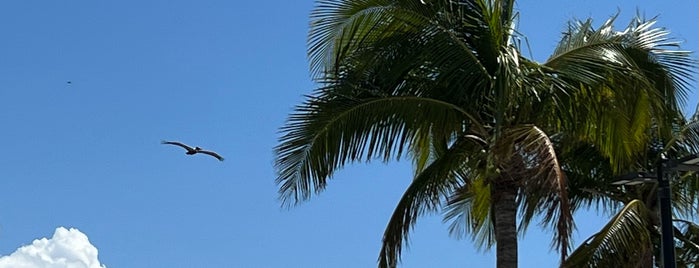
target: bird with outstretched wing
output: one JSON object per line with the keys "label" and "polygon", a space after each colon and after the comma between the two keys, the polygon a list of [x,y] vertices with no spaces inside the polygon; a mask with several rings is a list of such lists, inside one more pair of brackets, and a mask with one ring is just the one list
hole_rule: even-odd
{"label": "bird with outstretched wing", "polygon": [[177,141],[161,141],[161,144],[166,144],[179,146],[183,148],[187,151],[186,154],[189,155],[193,155],[199,153],[206,154],[214,157],[220,161],[224,161],[224,158],[215,152],[211,151],[205,150],[199,147],[192,147]]}

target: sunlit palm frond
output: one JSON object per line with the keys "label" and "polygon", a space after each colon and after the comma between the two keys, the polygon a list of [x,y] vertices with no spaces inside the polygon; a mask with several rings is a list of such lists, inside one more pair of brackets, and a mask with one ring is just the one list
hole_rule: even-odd
{"label": "sunlit palm frond", "polygon": [[690,51],[680,49],[681,41],[670,39],[670,30],[660,27],[654,27],[657,22],[656,18],[646,19],[638,15],[630,23],[624,32],[625,41],[629,44],[627,49],[630,56],[638,67],[649,80],[653,81],[653,86],[662,93],[661,96],[672,96],[674,97],[665,99],[667,106],[677,109],[683,105],[688,95],[689,90],[692,86],[692,75],[697,69],[697,61],[690,56]]}
{"label": "sunlit palm frond", "polygon": [[[594,93],[587,95],[579,94],[575,100],[581,103],[595,103],[595,100],[587,102],[588,98],[601,99],[601,101],[596,101],[597,105],[608,107],[606,108],[588,108],[577,106],[577,116],[586,116],[578,121],[580,128],[576,130],[586,132],[585,140],[593,144],[601,154],[608,158],[610,166],[615,173],[621,174],[637,164],[638,159],[644,159],[648,148],[653,136],[650,132],[657,116],[653,115],[649,107],[651,100],[650,96],[641,92],[634,96],[615,98],[608,87],[600,90],[598,96]],[[627,90],[631,94],[634,90]]]}
{"label": "sunlit palm frond", "polygon": [[419,216],[431,212],[435,212],[446,198],[457,189],[467,183],[465,177],[469,172],[468,161],[473,152],[479,152],[483,146],[469,138],[462,137],[457,139],[443,155],[431,163],[418,174],[402,196],[391,217],[384,233],[382,247],[379,258],[379,267],[395,267],[399,261],[402,250],[409,233]]}
{"label": "sunlit palm frond", "polygon": [[572,79],[586,84],[596,84],[606,80],[605,74],[607,74],[611,68],[621,69],[629,63],[625,56],[620,53],[623,38],[613,28],[614,17],[604,23],[599,29],[595,29],[592,25],[592,20],[580,21],[569,23],[568,30],[563,33],[562,39],[552,55],[544,64],[549,67]]}
{"label": "sunlit palm frond", "polygon": [[647,209],[640,200],[634,200],[630,202],[596,234],[589,238],[568,257],[562,266],[569,267],[636,267],[637,263],[645,260],[645,256],[652,249],[651,240],[651,232]]}
{"label": "sunlit palm frond", "polygon": [[[660,80],[656,80],[654,85],[660,90],[680,90],[680,92],[668,92],[670,96],[685,96],[692,70],[697,68],[691,64],[695,62],[689,55],[689,51],[679,50],[679,42],[669,38],[669,31],[662,28],[654,27],[656,19],[646,20],[640,17],[633,18],[626,29],[615,30],[614,25],[617,17],[613,16],[602,24],[599,28],[594,29],[591,18],[585,21],[577,21],[570,23],[568,28],[551,57],[544,64],[557,70],[566,70],[565,74],[587,84],[593,84],[607,79],[604,74],[624,71],[633,79],[651,80],[661,76],[666,76]],[[663,80],[676,82],[667,89],[666,84]],[[648,73],[658,71],[657,76]]]}
{"label": "sunlit palm frond", "polygon": [[[571,85],[569,93],[575,93],[574,101],[583,105],[574,106],[579,119],[573,121],[583,131],[593,134],[589,137],[600,149],[605,154],[611,157],[615,169],[618,173],[626,166],[633,163],[648,142],[646,134],[652,123],[667,125],[673,123],[677,117],[679,109],[677,101],[681,102],[686,96],[688,74],[693,62],[686,52],[676,49],[676,43],[668,39],[668,32],[663,29],[653,28],[654,21],[644,21],[637,18],[633,20],[629,27],[621,31],[615,31],[613,25],[616,17],[612,17],[597,29],[593,29],[591,20],[580,22],[571,26],[564,36],[554,54],[544,65],[551,70],[563,85]],[[670,134],[667,128],[658,128],[660,135],[667,138]],[[583,84],[570,83],[577,80]],[[626,142],[620,143],[622,137]]]}
{"label": "sunlit palm frond", "polygon": [[[454,142],[455,137],[453,132],[441,132],[436,129],[432,129],[430,132],[417,130],[411,143],[413,151],[412,153],[415,175],[416,176],[426,168],[430,163],[439,158],[446,153],[449,145]],[[476,142],[481,143],[483,140],[472,134],[466,134],[465,137],[471,137]]]}

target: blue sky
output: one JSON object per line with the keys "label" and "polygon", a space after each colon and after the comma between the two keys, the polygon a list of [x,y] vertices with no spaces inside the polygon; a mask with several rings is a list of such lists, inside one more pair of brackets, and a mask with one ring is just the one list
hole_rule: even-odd
{"label": "blue sky", "polygon": [[[78,228],[99,251],[99,261],[108,267],[374,267],[383,230],[396,202],[410,180],[411,169],[408,163],[355,164],[337,173],[324,193],[291,210],[279,208],[274,180],[272,147],[277,143],[278,129],[292,110],[314,88],[308,72],[305,42],[312,1],[164,1],[11,1],[0,1],[0,101],[0,135],[5,143],[0,159],[0,255],[7,255],[41,237],[51,237],[57,227]],[[698,50],[698,1],[683,0],[655,1],[544,1],[519,1],[520,31],[528,37],[534,58],[543,61],[551,53],[568,19],[594,17],[597,26],[619,10],[622,27],[637,10],[649,17],[660,15],[659,24],[672,30],[673,36],[685,41],[683,49]],[[477,250],[471,241],[450,238],[440,215],[425,216],[415,228],[401,267],[494,267],[494,254]],[[554,267],[559,259],[549,248],[550,234],[533,225],[520,242],[520,267]],[[182,149],[159,144],[162,139],[175,140],[212,149],[227,157],[223,163],[206,156],[187,156]],[[577,216],[576,242],[582,242],[606,221],[594,213],[583,213]],[[696,85],[686,106],[690,113],[697,104]]]}

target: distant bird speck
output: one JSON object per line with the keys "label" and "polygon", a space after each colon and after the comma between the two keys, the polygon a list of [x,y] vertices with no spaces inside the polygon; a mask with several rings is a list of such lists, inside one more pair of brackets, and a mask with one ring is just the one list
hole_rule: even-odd
{"label": "distant bird speck", "polygon": [[72,81],[68,81],[66,82],[68,85],[72,84]]}
{"label": "distant bird speck", "polygon": [[204,150],[202,148],[198,147],[191,147],[180,142],[172,141],[161,141],[161,144],[166,144],[179,146],[187,150],[186,154],[189,155],[193,155],[199,153],[206,154],[214,157],[220,161],[222,161],[225,159],[218,154],[212,151]]}

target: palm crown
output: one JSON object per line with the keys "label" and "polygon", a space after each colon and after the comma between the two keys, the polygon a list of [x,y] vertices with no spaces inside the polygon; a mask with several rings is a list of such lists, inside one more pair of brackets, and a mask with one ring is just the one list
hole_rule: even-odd
{"label": "palm crown", "polygon": [[685,52],[670,49],[675,43],[668,39],[666,31],[653,27],[653,21],[634,20],[624,31],[613,31],[613,18],[595,30],[589,21],[573,23],[550,58],[542,64],[521,56],[514,24],[514,1],[482,0],[441,1],[391,0],[320,0],[312,14],[308,48],[312,71],[320,86],[288,119],[275,152],[280,198],[286,205],[305,200],[326,187],[327,179],[349,162],[399,159],[406,156],[414,162],[415,174],[391,217],[384,235],[378,266],[391,267],[397,264],[405,239],[419,216],[446,206],[446,219],[452,221],[451,232],[470,233],[487,245],[497,245],[499,267],[516,267],[517,227],[516,219],[518,208],[524,213],[521,223],[524,228],[536,215],[542,215],[544,224],[555,228],[554,245],[566,257],[573,228],[565,166],[557,155],[583,144],[595,149],[616,173],[626,170],[645,152],[651,124],[659,125],[656,135],[669,137],[666,127],[680,115],[678,107],[685,93],[686,78],[691,61]]}

